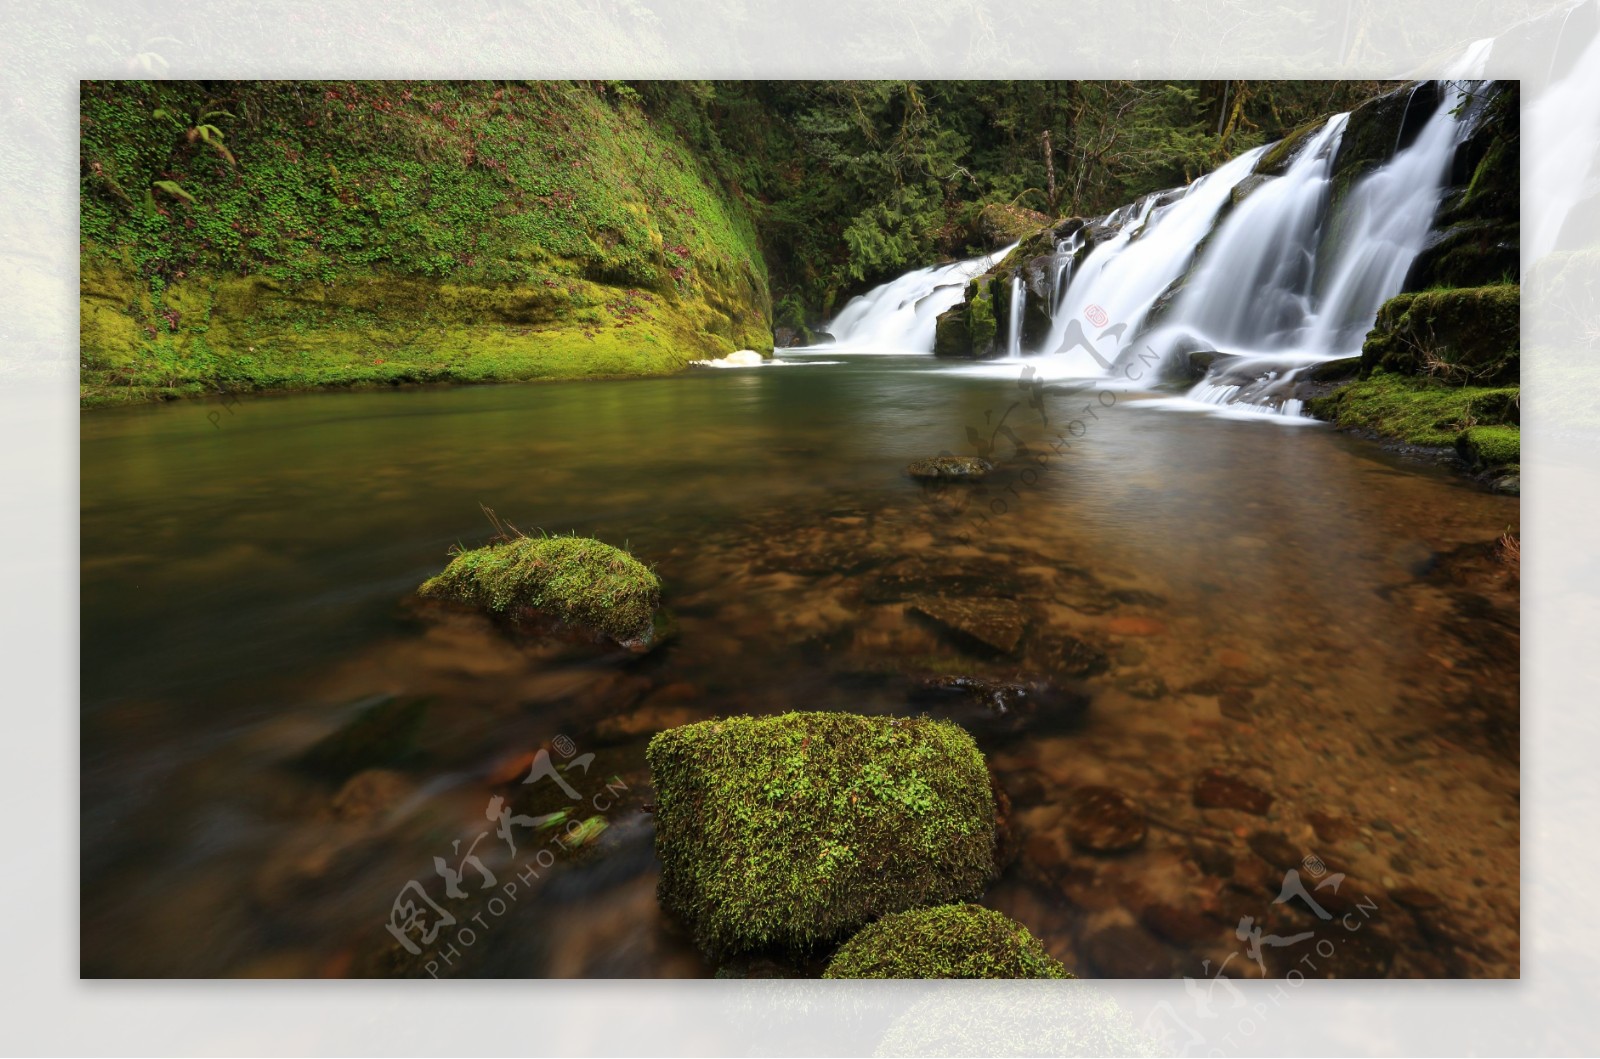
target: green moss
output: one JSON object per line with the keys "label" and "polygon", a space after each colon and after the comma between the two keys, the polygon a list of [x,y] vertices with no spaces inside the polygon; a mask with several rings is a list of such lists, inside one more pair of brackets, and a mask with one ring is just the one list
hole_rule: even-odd
{"label": "green moss", "polygon": [[1515,421],[1519,410],[1519,387],[1494,388],[1451,385],[1432,380],[1381,372],[1308,403],[1308,411],[1343,428],[1365,429],[1412,444],[1449,447],[1464,429],[1482,423],[1496,425]]}
{"label": "green moss", "polygon": [[586,537],[523,537],[458,554],[440,574],[421,584],[418,595],[469,604],[518,621],[527,609],[575,626],[599,632],[622,644],[650,642],[655,615],[660,603],[660,581],[653,572],[624,551]]}
{"label": "green moss", "polygon": [[[284,389],[422,381],[467,381],[664,373],[700,357],[771,347],[767,276],[749,213],[740,197],[712,180],[673,130],[658,127],[636,103],[583,82],[168,82],[86,82],[80,98],[83,402],[114,401],[113,390],[173,397],[219,389]],[[228,154],[190,137],[185,124],[214,109]],[[145,191],[166,178],[183,187],[188,199]]]}
{"label": "green moss", "polygon": [[663,867],[659,891],[662,906],[689,924],[699,945],[711,955],[767,949],[803,952],[850,933],[879,916],[922,905],[977,897],[994,873],[995,807],[985,760],[968,734],[951,723],[922,718],[870,718],[841,713],[790,713],[779,717],[714,719],[662,732],[650,742],[647,754],[657,794],[656,847]]}
{"label": "green moss", "polygon": [[1470,288],[1447,288],[1397,295],[1382,306],[1362,349],[1362,371],[1368,374],[1377,369],[1408,374],[1425,374],[1452,381],[1485,384],[1515,383],[1520,377],[1520,287],[1511,283]]}
{"label": "green moss", "polygon": [[1497,426],[1474,426],[1463,431],[1456,440],[1457,451],[1463,460],[1476,470],[1513,465],[1518,465],[1520,457],[1520,429],[1516,426],[1501,425]]}
{"label": "green moss", "polygon": [[1290,133],[1264,152],[1253,169],[1253,173],[1259,175],[1281,175],[1287,168],[1301,147],[1327,124],[1323,119],[1304,125]]}
{"label": "green moss", "polygon": [[822,977],[840,979],[1058,979],[1072,977],[1060,962],[1050,956],[1026,927],[995,911],[971,904],[912,909],[885,917],[863,929],[843,945],[829,963]]}
{"label": "green moss", "polygon": [[992,203],[982,207],[976,216],[979,232],[986,245],[996,249],[1032,234],[1050,223],[1050,218],[1045,214],[1019,206],[1001,203]]}
{"label": "green moss", "polygon": [[986,356],[992,353],[999,325],[999,319],[994,300],[994,290],[995,276],[985,275],[972,280],[968,285],[966,293],[966,319],[973,355]]}

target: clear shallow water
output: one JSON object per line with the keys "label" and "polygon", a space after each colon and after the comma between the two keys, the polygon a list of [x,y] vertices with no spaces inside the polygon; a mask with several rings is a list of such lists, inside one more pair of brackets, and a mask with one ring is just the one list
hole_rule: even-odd
{"label": "clear shallow water", "polygon": [[[1277,906],[1283,845],[1318,855],[1379,907],[1367,934],[1340,933],[1332,974],[1500,976],[1517,973],[1517,581],[1491,544],[1518,524],[1518,503],[1332,431],[1174,412],[1121,395],[1045,393],[1041,415],[1015,380],[945,371],[926,357],[826,357],[842,364],[695,372],[659,380],[303,395],[222,406],[198,403],[92,413],[82,418],[82,950],[85,975],[420,975],[589,975],[703,975],[713,972],[656,910],[644,744],[656,729],[715,714],[823,707],[898,713],[929,708],[915,682],[952,672],[1047,682],[1090,700],[1076,721],[1046,710],[1020,731],[991,729],[969,704],[946,705],[974,726],[1012,800],[1011,861],[986,901],[1018,917],[1082,975],[1207,974],[1246,945],[1234,932],[1243,913],[1283,935],[1332,928],[1291,904]],[[646,659],[593,656],[509,639],[478,618],[418,611],[407,598],[454,544],[488,537],[480,503],[527,530],[575,531],[627,546],[661,572],[680,636]],[[594,760],[571,781],[599,819],[495,915],[484,903],[525,865],[498,852],[484,803],[498,793],[530,815],[562,807],[558,791],[517,785],[531,753],[563,736]],[[384,929],[398,890],[415,877],[443,899],[432,859],[490,828],[481,860],[498,882],[453,906],[477,936],[410,957]],[[384,699],[427,701],[414,755],[349,787],[294,765],[308,746]],[[911,612],[911,595],[1006,600],[1027,630],[1011,656],[993,657]],[[1066,840],[1083,784],[1115,786],[1150,817],[1147,837],[1131,853],[1086,853]],[[969,452],[992,442],[1001,479],[978,490],[927,492],[902,475],[909,460],[943,450]],[[1210,768],[1272,794],[1267,814],[1195,805],[1194,784]],[[1284,951],[1231,959],[1228,974],[1282,973]],[[1078,644],[1104,657],[1104,671],[1083,674]]]}

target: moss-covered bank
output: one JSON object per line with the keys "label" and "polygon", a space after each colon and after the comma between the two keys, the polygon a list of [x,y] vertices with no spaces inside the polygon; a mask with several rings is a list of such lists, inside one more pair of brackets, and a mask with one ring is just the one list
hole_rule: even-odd
{"label": "moss-covered bank", "polygon": [[964,904],[914,909],[888,916],[863,929],[842,946],[825,969],[824,978],[855,979],[1058,979],[1072,977],[1061,963],[1049,955],[1027,928],[1002,914],[976,905]]}
{"label": "moss-covered bank", "polygon": [[1475,288],[1441,289],[1399,295],[1383,305],[1362,349],[1360,379],[1308,403],[1308,411],[1343,428],[1367,431],[1408,444],[1433,447],[1453,447],[1470,470],[1500,474],[1519,463],[1520,383],[1520,288],[1509,284]]}
{"label": "moss-covered bank", "polygon": [[650,742],[647,755],[657,795],[656,846],[663,868],[658,894],[664,907],[691,927],[697,943],[712,956],[759,949],[803,953],[851,933],[880,916],[923,905],[976,898],[993,875],[996,837],[995,803],[985,760],[967,733],[951,723],[922,718],[872,718],[840,713],[791,713],[772,717],[737,717],[696,723],[661,733]]}
{"label": "moss-covered bank", "polygon": [[336,385],[656,374],[676,370],[692,359],[772,346],[767,276],[749,213],[740,196],[707,172],[672,127],[652,118],[625,85],[599,82],[118,82],[86,82],[81,99],[81,379],[85,404],[240,389],[291,389]]}

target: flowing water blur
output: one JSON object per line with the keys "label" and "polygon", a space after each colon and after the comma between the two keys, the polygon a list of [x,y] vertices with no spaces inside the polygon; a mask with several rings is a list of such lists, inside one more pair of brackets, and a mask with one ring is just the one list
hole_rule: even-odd
{"label": "flowing water blur", "polygon": [[[917,680],[943,674],[1050,681],[1090,700],[1082,717],[1040,718],[1022,731],[977,731],[1011,800],[1010,863],[985,900],[1022,920],[1081,975],[1210,975],[1241,948],[1240,915],[1290,934],[1289,905],[1278,905],[1282,847],[1311,850],[1377,907],[1364,934],[1345,934],[1326,974],[1514,976],[1518,967],[1517,583],[1495,542],[1518,527],[1518,502],[1332,431],[1161,411],[1116,395],[1048,390],[1035,408],[1014,380],[949,372],[928,357],[794,357],[792,364],[630,381],[306,395],[219,406],[199,402],[93,413],[82,419],[82,967],[85,975],[705,975],[713,972],[656,909],[645,744],[653,730],[712,715],[797,709],[917,712]],[[515,640],[475,616],[419,610],[409,596],[456,544],[488,538],[480,503],[526,530],[575,531],[627,546],[661,573],[678,638],[645,658],[586,654]],[[484,810],[490,795],[512,796],[541,746],[595,756],[573,779],[596,821],[533,875],[505,855]],[[297,765],[305,750],[371,703],[425,701],[415,754],[345,784]],[[1000,657],[917,617],[896,585],[1007,601],[1026,621],[1022,643]],[[1065,838],[1083,784],[1114,786],[1144,809],[1151,829],[1138,849],[1115,855],[1082,852]],[[414,878],[457,915],[457,928],[411,959],[385,929],[398,892]],[[907,461],[943,450],[969,451],[993,443],[999,483],[929,493],[903,475]],[[1197,808],[1194,785],[1210,769],[1271,793],[1270,809]],[[434,857],[453,865],[486,828],[478,853],[496,888],[466,870],[461,902],[445,898]],[[1267,959],[1232,959],[1227,974],[1284,973]]]}

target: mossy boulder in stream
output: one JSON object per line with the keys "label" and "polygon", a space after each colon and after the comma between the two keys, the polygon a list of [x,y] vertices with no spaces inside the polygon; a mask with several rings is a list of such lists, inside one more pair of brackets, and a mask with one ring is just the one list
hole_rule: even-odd
{"label": "mossy boulder in stream", "polygon": [[1002,914],[970,903],[914,909],[888,916],[864,928],[841,947],[826,968],[823,977],[838,979],[1059,979],[1073,977],[1024,926]]}
{"label": "mossy boulder in stream", "polygon": [[853,932],[878,917],[919,906],[978,897],[995,871],[996,807],[986,763],[970,735],[956,725],[926,718],[863,717],[845,713],[799,712],[769,717],[738,717],[704,721],[665,731],[650,741],[647,755],[656,791],[656,849],[663,868],[658,893],[663,907],[689,925],[699,947],[714,957],[755,950],[802,954]]}
{"label": "mossy boulder in stream", "polygon": [[651,570],[624,551],[595,540],[573,536],[521,537],[458,554],[440,574],[423,583],[417,593],[424,598],[439,599],[480,607],[515,624],[535,624],[547,620],[605,637],[629,648],[643,649],[656,643],[661,582]]}

